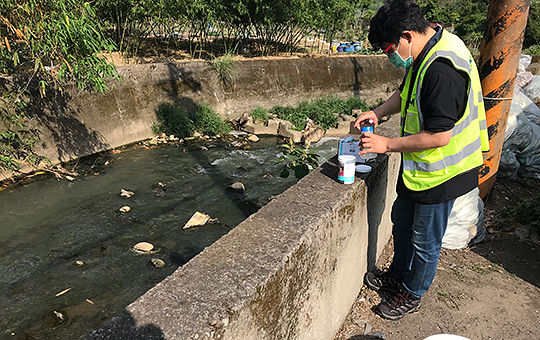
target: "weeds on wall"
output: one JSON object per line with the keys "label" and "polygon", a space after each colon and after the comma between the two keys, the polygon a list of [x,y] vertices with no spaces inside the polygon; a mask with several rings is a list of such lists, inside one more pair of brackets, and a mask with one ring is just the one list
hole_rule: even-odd
{"label": "weeds on wall", "polygon": [[226,54],[222,56],[212,59],[210,63],[214,69],[218,72],[220,78],[224,85],[229,86],[234,82],[236,72],[238,71],[238,66],[232,54]]}
{"label": "weeds on wall", "polygon": [[179,105],[170,103],[165,103],[160,105],[157,111],[158,122],[153,124],[152,129],[155,134],[162,133],[169,135],[174,135],[181,138],[192,136],[195,131],[204,134],[212,136],[225,134],[231,131],[230,125],[221,118],[218,113],[209,106],[205,104],[197,104],[194,110],[188,111]]}
{"label": "weeds on wall", "polygon": [[259,106],[250,112],[250,115],[255,123],[264,123],[268,122],[269,117],[268,116],[268,110],[265,109]]}
{"label": "weeds on wall", "polygon": [[20,98],[12,98],[16,95],[12,92],[9,92],[0,97],[0,117],[3,127],[0,131],[0,169],[14,171],[19,170],[21,166],[21,162],[33,166],[37,166],[42,160],[46,160],[46,158],[37,154],[35,149],[39,142],[39,138],[35,132],[28,128],[28,120],[25,115],[26,102]]}
{"label": "weeds on wall", "polygon": [[304,129],[307,119],[311,119],[314,123],[321,126],[325,129],[336,127],[339,115],[350,115],[353,109],[367,110],[370,108],[363,99],[356,97],[351,97],[346,100],[333,96],[326,96],[316,100],[309,100],[301,102],[295,107],[274,106],[268,112],[275,114],[278,118],[290,121],[293,125],[293,129],[300,131]]}

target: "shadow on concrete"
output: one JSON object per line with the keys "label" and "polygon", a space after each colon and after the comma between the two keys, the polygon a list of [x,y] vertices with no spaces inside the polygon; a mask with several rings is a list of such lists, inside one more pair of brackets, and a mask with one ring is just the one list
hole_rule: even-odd
{"label": "shadow on concrete", "polygon": [[347,340],[380,340],[385,339],[384,337],[375,335],[353,335],[353,336],[348,338]]}
{"label": "shadow on concrete", "polygon": [[360,88],[359,73],[363,72],[363,68],[359,65],[357,58],[351,57],[350,59],[353,65],[354,75],[353,92],[355,97],[358,97],[360,94]]}
{"label": "shadow on concrete", "polygon": [[[33,136],[41,140],[43,146],[52,150],[56,148],[56,152],[60,161],[66,161],[73,158],[91,154],[97,151],[106,150],[109,146],[103,135],[88,128],[81,119],[76,108],[69,105],[73,93],[78,93],[78,90],[74,87],[61,92],[50,87],[46,90],[46,95],[42,98],[37,89],[39,88],[39,79],[34,79],[28,84],[29,79],[26,77],[15,77],[10,84],[2,84],[3,90],[6,90],[6,86],[12,86],[16,89],[23,89],[28,85],[29,95],[26,97],[27,103],[25,113],[30,123],[29,126]],[[53,145],[45,145],[48,143]]]}
{"label": "shadow on concrete", "polygon": [[151,324],[141,325],[143,326],[137,328],[136,321],[128,311],[123,310],[107,323],[108,327],[104,327],[94,331],[86,337],[86,340],[109,339],[119,339],[142,340],[162,340],[166,339],[160,328]]}
{"label": "shadow on concrete", "polygon": [[376,266],[378,247],[378,241],[379,227],[381,223],[386,206],[383,202],[386,202],[386,197],[388,186],[388,155],[379,155],[375,161],[377,165],[372,164],[373,168],[377,167],[377,171],[373,172],[366,180],[366,184],[368,188],[367,202],[368,220],[368,241],[367,268],[371,269]]}
{"label": "shadow on concrete", "polygon": [[[364,180],[368,188],[367,199],[368,225],[368,250],[367,259],[368,269],[375,267],[377,258],[379,225],[381,224],[385,209],[385,204],[388,185],[388,155],[380,155],[374,160],[369,162],[372,168],[377,170],[366,174],[356,173],[356,180]],[[321,166],[321,173],[333,180],[339,183],[337,179],[338,171],[337,156],[334,156]]]}
{"label": "shadow on concrete", "polygon": [[540,259],[540,247],[527,242],[520,242],[515,236],[510,237],[485,241],[470,247],[471,251],[475,252],[491,262],[501,266],[507,271],[526,281],[535,286],[540,288],[540,262],[537,260]]}

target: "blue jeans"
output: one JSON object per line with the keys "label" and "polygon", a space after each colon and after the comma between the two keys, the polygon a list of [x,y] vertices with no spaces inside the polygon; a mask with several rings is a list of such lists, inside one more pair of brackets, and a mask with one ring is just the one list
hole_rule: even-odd
{"label": "blue jeans", "polygon": [[455,200],[454,199],[435,204],[423,204],[398,197],[393,205],[391,216],[393,224],[394,257],[390,269],[402,278],[403,287],[414,296],[418,298],[423,296],[430,287],[435,276],[441,249],[442,240],[447,226],[448,218]]}

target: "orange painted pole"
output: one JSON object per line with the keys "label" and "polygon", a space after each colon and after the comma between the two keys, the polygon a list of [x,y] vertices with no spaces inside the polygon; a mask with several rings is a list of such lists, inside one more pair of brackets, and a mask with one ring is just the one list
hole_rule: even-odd
{"label": "orange painted pole", "polygon": [[484,198],[489,193],[495,182],[501,156],[505,129],[514,89],[517,68],[519,63],[530,4],[530,0],[491,0],[488,8],[487,27],[482,44],[480,63],[480,75],[485,105],[489,139],[490,151],[484,155],[484,163],[480,171],[479,180],[480,196]]}

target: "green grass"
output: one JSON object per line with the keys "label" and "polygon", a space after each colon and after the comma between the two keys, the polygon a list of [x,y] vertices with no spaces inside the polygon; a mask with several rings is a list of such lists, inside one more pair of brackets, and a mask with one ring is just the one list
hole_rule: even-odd
{"label": "green grass", "polygon": [[212,136],[220,134],[227,134],[231,129],[228,123],[223,120],[216,111],[206,104],[197,104],[194,110],[188,112],[178,105],[170,103],[165,103],[160,105],[157,111],[158,122],[152,125],[152,131],[156,134],[160,133],[173,134],[181,138],[192,136],[195,131]]}
{"label": "green grass", "polygon": [[536,44],[538,45],[534,45],[530,46],[524,50],[523,51],[524,54],[535,55],[540,55],[540,44]]}
{"label": "green grass", "polygon": [[351,97],[346,100],[333,96],[326,96],[316,100],[307,100],[300,103],[295,107],[274,106],[269,111],[277,116],[281,119],[287,120],[293,123],[293,129],[300,131],[304,129],[307,119],[312,119],[314,123],[321,126],[325,129],[334,128],[338,121],[338,117],[343,114],[350,115],[353,109],[368,110],[369,107],[364,100],[358,97]]}
{"label": "green grass", "polygon": [[540,233],[540,195],[536,194],[534,197],[522,201],[513,206],[505,208],[502,212],[503,217],[512,220],[516,221],[521,224],[527,226],[532,230]]}
{"label": "green grass", "polygon": [[255,122],[261,122],[266,123],[268,120],[268,111],[265,109],[259,106],[258,107],[251,111],[250,114],[254,121]]}
{"label": "green grass", "polygon": [[215,58],[210,61],[210,63],[214,69],[218,72],[220,78],[225,85],[231,85],[234,81],[236,73],[238,69],[238,66],[232,54],[228,53],[220,57]]}

